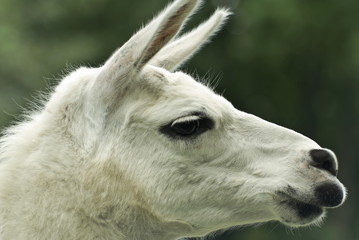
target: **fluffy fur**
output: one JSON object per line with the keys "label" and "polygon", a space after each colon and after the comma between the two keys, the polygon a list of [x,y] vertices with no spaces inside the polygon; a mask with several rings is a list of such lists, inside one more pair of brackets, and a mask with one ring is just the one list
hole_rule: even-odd
{"label": "fluffy fur", "polygon": [[[174,71],[189,58],[220,29],[230,13],[224,9],[218,9],[211,18],[191,32],[180,37],[176,36],[188,17],[200,5],[198,0],[177,0],[131,38],[127,43],[114,53],[104,65],[98,68],[81,68],[71,73],[60,82],[43,108],[21,123],[8,129],[0,141],[0,238],[4,240],[47,239],[86,239],[149,240],[174,239],[185,236],[200,236],[216,230],[232,226],[277,220],[291,226],[300,226],[316,222],[323,216],[322,212],[303,216],[298,210],[298,203],[314,205],[321,209],[315,202],[314,186],[329,181],[344,190],[340,182],[326,170],[311,166],[310,149],[321,149],[315,142],[293,131],[265,121],[257,117],[237,110],[226,100],[185,73]],[[185,122],[196,125],[201,132],[185,137],[178,135],[172,126]]]}

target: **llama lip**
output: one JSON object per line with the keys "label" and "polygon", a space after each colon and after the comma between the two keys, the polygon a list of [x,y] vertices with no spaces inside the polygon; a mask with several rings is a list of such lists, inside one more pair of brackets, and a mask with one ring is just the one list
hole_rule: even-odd
{"label": "llama lip", "polygon": [[277,196],[281,196],[280,205],[285,205],[286,207],[295,211],[297,216],[301,219],[314,219],[322,215],[324,211],[323,207],[308,202],[304,202],[293,197],[283,192],[279,192]]}
{"label": "llama lip", "polygon": [[323,208],[318,206],[303,202],[299,201],[295,199],[289,199],[285,201],[282,202],[285,204],[295,210],[298,216],[302,219],[306,219],[315,217],[319,216],[324,212]]}

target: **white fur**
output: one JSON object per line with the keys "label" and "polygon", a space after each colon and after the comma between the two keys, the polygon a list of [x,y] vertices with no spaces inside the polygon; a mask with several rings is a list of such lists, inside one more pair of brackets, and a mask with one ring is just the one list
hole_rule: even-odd
{"label": "white fur", "polygon": [[[42,110],[7,131],[1,139],[0,160],[0,240],[47,239],[148,239],[174,239],[184,236],[199,236],[219,229],[238,225],[277,220],[292,226],[307,225],[321,218],[300,219],[292,210],[281,205],[281,193],[290,186],[296,189],[298,200],[307,201],[312,198],[314,184],[329,181],[340,184],[338,180],[327,172],[310,166],[309,150],[320,148],[315,142],[293,131],[265,121],[257,117],[237,110],[225,99],[184,73],[173,71],[197,51],[223,24],[230,13],[223,9],[218,9],[209,20],[193,31],[181,37],[175,38],[183,23],[199,4],[197,0],[176,0],[148,25],[137,33],[100,68],[81,68],[73,72],[61,81]],[[200,119],[204,115],[215,123],[213,128],[193,138],[185,139],[172,138],[159,130],[164,126]]]}

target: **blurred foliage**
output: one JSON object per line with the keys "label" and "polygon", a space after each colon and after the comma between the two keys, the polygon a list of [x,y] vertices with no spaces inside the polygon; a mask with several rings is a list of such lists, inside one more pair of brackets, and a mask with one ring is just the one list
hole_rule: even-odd
{"label": "blurred foliage", "polygon": [[[238,239],[247,240],[295,239],[318,240],[359,239],[359,228],[358,189],[359,176],[356,172],[359,168],[359,123],[359,0],[212,0],[205,3],[202,10],[187,27],[189,29],[205,19],[218,6],[231,7],[234,12],[230,22],[214,41],[193,58],[183,69],[208,78],[221,78],[217,89],[239,109],[252,113],[268,120],[293,129],[306,135],[336,152],[340,160],[339,176],[349,189],[349,198],[343,207],[329,212],[327,219],[321,228],[288,229],[274,222],[257,227],[244,228],[219,235],[214,239],[231,240]],[[38,90],[44,91],[55,84],[67,70],[80,65],[98,66],[136,30],[162,8],[168,0],[156,0],[136,2],[128,0],[46,0],[0,0],[0,128],[8,125],[21,110],[21,106],[28,106],[27,99],[31,101]]]}

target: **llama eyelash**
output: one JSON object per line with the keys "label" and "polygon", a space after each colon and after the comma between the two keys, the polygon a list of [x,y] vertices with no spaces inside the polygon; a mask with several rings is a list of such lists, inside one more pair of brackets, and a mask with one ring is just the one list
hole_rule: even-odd
{"label": "llama eyelash", "polygon": [[171,138],[176,139],[181,139],[183,140],[192,139],[202,134],[207,131],[211,130],[214,126],[214,121],[203,114],[196,115],[192,115],[179,118],[168,124],[160,128],[160,132],[166,135]]}
{"label": "llama eyelash", "polygon": [[193,121],[200,120],[202,117],[195,115],[190,115],[192,116],[187,116],[179,118],[175,120],[171,123],[171,127],[172,127],[176,124],[180,123],[189,122]]}

